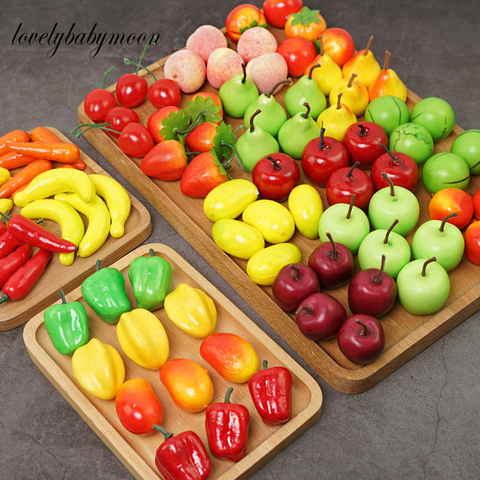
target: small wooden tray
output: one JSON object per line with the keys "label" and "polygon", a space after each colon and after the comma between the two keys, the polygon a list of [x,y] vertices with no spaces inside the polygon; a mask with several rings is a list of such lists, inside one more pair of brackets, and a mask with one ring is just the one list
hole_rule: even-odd
{"label": "small wooden tray", "polygon": [[[17,302],[6,302],[0,306],[0,331],[9,330],[23,324],[58,298],[58,291],[61,287],[66,294],[77,286],[89,275],[95,271],[95,264],[98,258],[102,260],[102,265],[106,266],[120,258],[144,241],[150,235],[152,228],[150,215],[147,209],[136,198],[129,194],[132,206],[130,215],[125,225],[125,235],[117,239],[109,236],[104,244],[96,253],[89,257],[83,258],[76,256],[75,260],[72,265],[66,266],[60,263],[58,255],[54,253],[45,271],[33,288],[25,298]],[[83,152],[81,152],[81,158],[87,166],[84,172],[108,175],[102,168]],[[42,224],[45,228],[60,236],[61,232],[59,225],[51,220],[45,220]],[[54,128],[46,127],[65,142],[72,143],[61,132]],[[11,214],[20,213],[20,208],[15,206]],[[17,170],[13,170],[11,174],[15,174]]]}
{"label": "small wooden tray", "polygon": [[[219,376],[200,356],[199,349],[202,340],[193,338],[176,327],[166,316],[164,309],[154,311],[165,327],[170,343],[170,358],[188,358],[208,368],[215,389],[214,402],[222,401],[227,389],[233,386],[232,402],[246,405],[252,415],[247,456],[238,463],[212,458],[212,479],[230,480],[247,478],[310,426],[320,417],[323,400],[322,392],[315,380],[243,313],[188,263],[170,248],[161,244],[150,244],[141,246],[112,265],[120,270],[124,275],[127,293],[134,307],[135,302],[128,276],[128,268],[133,259],[140,256],[149,256],[149,248],[171,263],[173,274],[173,288],[180,283],[186,283],[205,292],[214,300],[218,314],[216,332],[228,332],[238,334],[251,343],[261,360],[268,360],[270,366],[287,366],[294,376],[293,397],[293,411],[291,420],[282,426],[270,427],[263,424],[253,405],[247,385],[232,384]],[[24,340],[30,356],[38,367],[87,423],[137,479],[161,479],[154,461],[156,450],[163,440],[163,435],[138,436],[131,434],[121,425],[116,414],[114,400],[108,401],[100,400],[82,389],[73,374],[70,357],[59,354],[53,346],[45,329],[42,310],[25,327]],[[116,326],[107,324],[98,318],[82,299],[80,286],[67,296],[67,301],[81,301],[87,308],[91,338],[95,337],[115,347],[123,357],[126,369],[126,380],[141,377],[149,381],[164,407],[164,428],[177,434],[190,429],[194,430],[207,445],[205,430],[205,412],[193,414],[184,411],[175,405],[159,378],[159,371],[151,371],[136,365],[123,353],[116,335]]]}
{"label": "small wooden tray", "polygon": [[[317,343],[304,336],[299,330],[292,315],[285,313],[273,300],[271,287],[261,287],[253,283],[246,273],[246,261],[231,257],[222,251],[214,242],[211,235],[212,222],[203,213],[203,199],[192,199],[181,194],[178,182],[166,182],[150,178],[144,175],[139,167],[141,159],[135,159],[127,156],[119,149],[117,140],[99,129],[86,132],[85,137],[154,207],[265,319],[316,372],[337,391],[350,394],[359,393],[369,389],[471,315],[480,308],[480,269],[464,258],[458,267],[450,273],[452,289],[445,307],[433,316],[417,316],[409,314],[398,303],[390,313],[381,319],[386,335],[386,348],[380,357],[370,365],[358,366],[349,361],[339,349],[335,338]],[[298,246],[302,253],[302,262],[306,264],[311,253],[319,243],[319,239],[311,240],[304,237],[297,231],[290,241]],[[428,205],[430,197],[423,185],[419,185],[416,192],[421,208],[420,220],[417,226],[428,220]],[[463,130],[455,125],[452,133],[445,139],[435,144],[435,153],[450,151],[452,142]],[[145,126],[148,118],[157,109],[147,100],[135,109]],[[251,174],[245,172],[234,161],[229,172],[233,178],[245,178],[251,180]],[[158,79],[163,77],[165,58],[147,67]],[[330,292],[347,308],[347,286]],[[410,110],[421,99],[409,90],[407,104]],[[469,191],[476,191],[480,186],[480,176],[471,177]],[[81,124],[89,121],[82,103],[77,110]],[[279,43],[285,39],[283,30],[269,27]],[[234,119],[227,116],[224,120],[235,127],[243,123],[242,119]],[[328,206],[325,189],[316,187],[322,197],[324,208]],[[274,96],[282,105],[286,87]],[[183,108],[191,95],[183,94],[179,108]],[[219,92],[206,82],[201,91]],[[139,73],[151,84],[151,76],[144,70]],[[310,183],[302,171],[299,183]],[[411,243],[413,232],[406,238]],[[229,46],[235,49],[235,45],[229,40]],[[108,89],[115,92],[115,84]]]}

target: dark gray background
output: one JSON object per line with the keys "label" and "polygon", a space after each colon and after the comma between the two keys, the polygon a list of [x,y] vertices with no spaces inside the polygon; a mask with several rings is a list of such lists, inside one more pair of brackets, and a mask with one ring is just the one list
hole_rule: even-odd
{"label": "dark gray background", "polygon": [[[354,479],[480,479],[479,363],[480,317],[477,313],[368,392],[354,396],[339,394],[314,374],[324,393],[324,406],[321,420],[252,477],[257,480],[299,478]],[[68,131],[77,125],[77,107],[88,91],[99,86],[103,72],[112,65],[118,68],[107,84],[112,83],[129,68],[121,64],[123,57],[137,58],[141,49],[137,46],[104,46],[95,58],[89,59],[90,46],[61,46],[51,60],[46,58],[47,46],[12,46],[11,41],[20,21],[25,31],[48,32],[58,22],[58,30],[66,33],[74,22],[76,32],[87,31],[97,22],[97,31],[135,33],[159,31],[163,40],[148,52],[144,63],[149,64],[182,47],[196,27],[208,23],[221,28],[229,11],[242,2],[229,0],[126,1],[120,0],[65,2],[10,1],[0,0],[0,45],[2,72],[0,79],[0,135],[17,128],[27,130],[39,125],[54,126],[74,140]],[[329,26],[343,27],[351,33],[358,49],[364,48],[370,35],[375,35],[372,51],[381,60],[386,48],[392,52],[390,67],[396,70],[407,86],[421,97],[438,96],[450,102],[456,113],[456,122],[465,129],[479,128],[479,43],[480,2],[462,1],[365,0],[358,1],[337,0],[323,3],[305,2],[311,8],[320,8]],[[8,332],[0,332],[0,478],[7,480],[42,479],[132,479],[131,475],[69,405],[30,360],[23,342],[23,326]],[[173,247],[228,296],[312,374],[311,370],[167,223],[150,206],[154,231],[147,242],[161,242]],[[123,180],[85,139],[76,143],[115,178]]]}

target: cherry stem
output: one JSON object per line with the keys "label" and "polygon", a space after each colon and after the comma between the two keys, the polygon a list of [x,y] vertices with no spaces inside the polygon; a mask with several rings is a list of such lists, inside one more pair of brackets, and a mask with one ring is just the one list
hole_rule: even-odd
{"label": "cherry stem", "polygon": [[379,274],[375,276],[373,282],[380,285],[382,282],[382,274],[383,276],[386,260],[386,256],[383,254],[382,254],[380,270],[379,269]]}
{"label": "cherry stem", "polygon": [[314,69],[321,67],[321,65],[322,64],[318,63],[314,65],[310,68],[309,74],[307,78],[311,80],[312,78],[312,74]]}
{"label": "cherry stem", "polygon": [[453,218],[458,217],[458,213],[456,212],[454,212],[444,217],[442,221],[439,229],[440,233],[443,233],[444,231],[445,225],[449,219]]}
{"label": "cherry stem", "polygon": [[390,234],[395,226],[398,224],[399,220],[397,219],[395,219],[391,226],[389,228],[386,233],[385,238],[383,243],[386,244],[388,244],[388,239]]}
{"label": "cherry stem", "polygon": [[400,158],[394,155],[393,154],[386,146],[382,144],[380,140],[377,139],[376,142],[389,154],[393,161],[398,163],[400,160]]}
{"label": "cherry stem", "polygon": [[360,164],[360,162],[358,161],[356,161],[346,175],[347,176],[345,177],[350,179],[352,177],[354,169],[358,167]]}
{"label": "cherry stem", "polygon": [[353,73],[352,74],[346,86],[347,88],[351,88],[353,84],[354,79],[358,76],[357,74]]}
{"label": "cherry stem", "polygon": [[272,162],[274,170],[281,170],[282,167],[281,166],[279,162],[275,158],[270,155],[269,154],[266,158]]}
{"label": "cherry stem", "polygon": [[337,106],[336,108],[337,110],[341,108],[341,101],[340,103],[341,98],[343,95],[343,93],[339,93],[341,94],[338,94]]}
{"label": "cherry stem", "polygon": [[230,387],[227,391],[225,396],[224,403],[231,403],[230,398],[233,391],[233,387]]}
{"label": "cherry stem", "polygon": [[328,232],[326,232],[326,235],[330,242],[332,246],[331,256],[331,258],[335,259],[337,258],[337,254],[336,245],[331,234]]}
{"label": "cherry stem", "polygon": [[292,264],[291,264],[287,267],[296,271],[293,277],[291,277],[295,280],[300,280],[302,277],[300,271],[300,270],[296,265]]}
{"label": "cherry stem", "polygon": [[369,39],[369,40],[365,49],[365,51],[363,55],[366,56],[369,50],[374,37],[373,34]]}
{"label": "cherry stem", "polygon": [[324,134],[326,130],[323,126],[323,122],[322,120],[322,125],[320,130],[319,147],[320,150],[324,150],[326,147],[325,143],[324,142]]}
{"label": "cherry stem", "polygon": [[437,260],[436,257],[432,257],[424,262],[421,274],[422,277],[425,277],[426,275],[426,267],[431,263]]}
{"label": "cherry stem", "polygon": [[114,67],[112,67],[106,71],[103,77],[102,83],[102,87],[100,88],[104,89],[105,88],[105,84],[107,76],[117,68]]}
{"label": "cherry stem", "polygon": [[253,122],[255,117],[261,113],[261,110],[259,109],[257,109],[252,115],[250,118],[250,132],[253,132],[255,128]]}
{"label": "cherry stem", "polygon": [[275,91],[280,85],[289,84],[291,83],[291,79],[287,78],[289,79],[278,81],[273,87],[270,92],[266,93],[266,96],[269,98],[273,95]]}
{"label": "cherry stem", "polygon": [[314,312],[313,308],[305,306],[302,306],[295,311],[295,315],[297,316],[304,310],[308,312],[308,314],[312,315]]}
{"label": "cherry stem", "polygon": [[143,69],[153,77],[154,81],[157,81],[157,79],[153,73],[147,68],[142,65],[140,64],[142,63],[136,63],[132,61],[127,58],[124,58],[124,63],[127,65],[133,65],[137,66],[137,70],[135,74],[138,75],[138,71],[140,67]]}
{"label": "cherry stem", "polygon": [[359,123],[361,124],[357,124],[357,127],[360,128],[360,132],[357,134],[362,137],[367,137],[367,131],[363,124]]}
{"label": "cherry stem", "polygon": [[79,132],[75,131],[80,127],[78,127],[73,131],[69,132],[73,134],[78,138],[80,138],[83,134],[89,130],[98,128],[99,129],[105,130],[119,135],[122,133],[118,131],[108,128],[102,124],[94,124],[83,130]]}
{"label": "cherry stem", "polygon": [[349,206],[347,213],[346,218],[348,221],[350,219],[356,197],[356,193],[352,194]]}
{"label": "cherry stem", "polygon": [[365,323],[358,319],[355,319],[355,322],[363,327],[363,331],[359,334],[365,336],[369,336],[370,334],[370,333]]}
{"label": "cherry stem", "polygon": [[306,101],[303,105],[307,108],[307,110],[303,115],[302,113],[303,118],[307,119],[309,116],[311,110],[309,105]]}
{"label": "cherry stem", "polygon": [[246,71],[246,67],[245,63],[242,63],[243,75],[243,77],[241,83],[244,84],[245,84],[247,75]]}
{"label": "cherry stem", "polygon": [[[135,74],[138,75],[138,71],[140,67],[143,60],[144,54],[145,56],[146,51],[153,42],[155,37],[152,37],[151,41],[146,44],[141,54],[137,67]],[[156,82],[156,78],[152,75]]]}
{"label": "cherry stem", "polygon": [[385,57],[383,69],[384,71],[388,70],[388,65],[389,59],[391,55],[391,53],[387,50],[385,53]]}
{"label": "cherry stem", "polygon": [[394,185],[392,181],[389,177],[385,172],[381,172],[381,176],[386,179],[390,187],[390,195],[391,197],[395,197],[395,194]]}

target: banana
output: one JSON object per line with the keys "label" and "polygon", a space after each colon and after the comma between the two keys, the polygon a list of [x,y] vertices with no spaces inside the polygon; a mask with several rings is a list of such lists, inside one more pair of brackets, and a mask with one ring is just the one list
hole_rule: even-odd
{"label": "banana", "polygon": [[131,211],[131,202],[128,193],[124,187],[114,179],[105,175],[95,174],[88,175],[95,185],[97,195],[103,198],[109,210],[111,219],[110,233],[113,238],[121,238],[124,234],[124,225]]}
{"label": "banana", "polygon": [[82,239],[77,250],[77,255],[81,257],[88,257],[98,250],[103,244],[109,235],[110,223],[110,215],[107,207],[104,201],[97,195],[94,196],[90,203],[85,203],[76,193],[62,193],[55,195],[54,199],[65,202],[88,218],[88,225],[85,234]]}
{"label": "banana", "polygon": [[[84,223],[76,210],[67,203],[52,199],[42,199],[31,202],[22,208],[20,213],[25,217],[31,219],[45,218],[57,222],[60,226],[62,233],[62,238],[73,243],[78,247],[84,235],[85,231]],[[59,261],[64,265],[71,265],[75,257],[75,252],[70,253],[59,253]]]}
{"label": "banana", "polygon": [[25,189],[14,195],[14,203],[18,206],[23,207],[32,201],[49,197],[62,192],[72,192],[77,194],[83,202],[90,203],[93,199],[95,195],[95,186],[89,176],[89,175],[82,171],[69,168],[59,168],[42,172],[32,180]]}

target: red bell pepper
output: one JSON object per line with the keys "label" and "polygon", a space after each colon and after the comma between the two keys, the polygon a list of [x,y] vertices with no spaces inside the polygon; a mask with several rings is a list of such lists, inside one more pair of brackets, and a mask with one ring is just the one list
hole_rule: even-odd
{"label": "red bell pepper", "polygon": [[235,462],[239,461],[245,457],[247,444],[249,425],[249,410],[243,405],[230,403],[230,398],[233,388],[229,388],[226,394],[224,403],[216,403],[209,405],[206,411],[206,432],[210,450],[214,456],[231,460]]}
{"label": "red bell pepper", "polygon": [[0,235],[0,260],[8,255],[20,245],[21,245],[21,241],[20,241],[10,233],[7,231]]}
{"label": "red bell pepper", "polygon": [[0,236],[4,234],[7,230],[7,228],[5,224],[4,223],[0,221]]}
{"label": "red bell pepper", "polygon": [[192,431],[187,431],[175,436],[161,427],[156,425],[152,428],[162,432],[165,437],[165,441],[161,444],[157,450],[155,460],[156,465],[161,474],[168,480],[206,480],[210,474],[212,468],[210,459],[203,443],[196,433]]}
{"label": "red bell pepper", "polygon": [[265,359],[263,363],[263,369],[254,374],[249,381],[249,390],[254,404],[265,425],[277,425],[285,423],[291,418],[291,410],[292,408],[291,399],[293,379],[290,371],[284,367],[275,367],[267,368],[268,363]]}
{"label": "red bell pepper", "polygon": [[8,255],[0,260],[0,288],[2,288],[9,278],[12,275],[22,266],[27,262],[30,256],[32,248],[31,246],[24,244]]}

